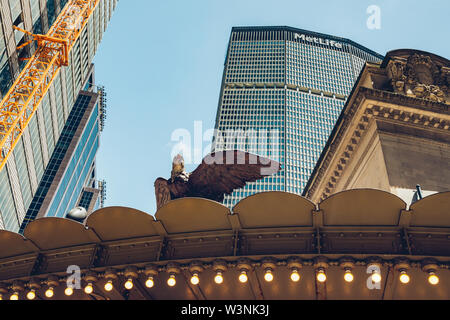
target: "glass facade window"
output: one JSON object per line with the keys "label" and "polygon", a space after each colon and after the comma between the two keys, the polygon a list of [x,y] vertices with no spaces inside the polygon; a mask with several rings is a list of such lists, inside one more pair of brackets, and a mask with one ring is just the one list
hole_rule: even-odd
{"label": "glass facade window", "polygon": [[239,83],[250,82],[284,82],[285,56],[285,45],[283,41],[232,41],[228,60],[226,78],[226,82],[235,82]]}
{"label": "glass facade window", "polygon": [[49,154],[53,152],[55,144],[54,133],[53,123],[50,104],[49,97],[47,94],[42,101],[40,107],[42,108],[44,117],[45,133],[47,142],[47,146]]}
{"label": "glass facade window", "polygon": [[55,0],[47,0],[47,9],[48,19],[49,25],[52,25],[55,21],[57,17],[56,5]]}
{"label": "glass facade window", "polygon": [[37,179],[39,182],[44,173],[44,165],[43,161],[41,141],[38,126],[38,122],[35,116],[30,120],[29,127],[31,139],[32,149],[36,174]]}
{"label": "glass facade window", "polygon": [[17,171],[19,179],[21,191],[23,199],[24,204],[27,208],[29,206],[32,199],[30,180],[28,172],[24,147],[21,140],[16,146],[14,150],[14,157],[16,164]]}
{"label": "glass facade window", "polygon": [[307,88],[312,88],[326,92],[331,92],[342,95],[346,95],[351,90],[355,76],[352,67],[352,63],[349,55],[335,50],[324,47],[319,47],[299,42],[287,41],[287,52],[286,56],[287,64],[286,74],[288,83]]}
{"label": "glass facade window", "polygon": [[42,32],[41,16],[39,0],[30,0],[31,14],[32,17],[33,31],[36,34],[41,34]]}
{"label": "glass facade window", "polygon": [[[82,132],[81,137],[74,148],[76,149],[72,154],[68,165],[62,177],[57,189],[56,195],[52,198],[48,216],[64,216],[66,212],[67,207],[73,203],[68,201],[76,194],[77,198],[81,193],[80,185],[85,186],[87,179],[86,169],[91,167],[98,148],[99,132],[98,117],[99,119],[98,105],[95,105],[90,113],[89,119]],[[64,128],[40,183],[35,196],[28,210],[20,229],[22,233],[27,224],[35,219],[40,210],[52,184],[59,170],[65,167],[60,167],[71,146],[84,116],[87,111],[92,98],[90,95],[86,95],[80,94],[67,120]],[[58,215],[57,212],[64,212]]]}
{"label": "glass facade window", "polygon": [[[257,88],[244,90],[236,89],[225,89],[223,94],[222,107],[222,111],[218,121],[218,126],[224,133],[222,140],[215,139],[215,151],[238,149],[242,150],[246,150],[259,155],[282,160],[284,156],[280,150],[283,142],[285,133],[284,128],[285,117],[284,112],[285,98],[284,89],[258,89]],[[249,184],[226,199],[224,203],[228,205],[244,194],[264,191],[270,185],[279,191],[284,191],[284,170],[281,170],[277,175],[260,180]],[[238,128],[240,131],[233,131]],[[229,136],[226,132],[230,132]]]}
{"label": "glass facade window", "polygon": [[46,216],[64,217],[70,209],[74,208],[82,189],[84,187],[89,174],[89,170],[93,162],[99,145],[98,126],[98,111],[92,117],[86,129],[70,163],[62,181],[58,188],[58,192],[54,198],[53,202],[48,211]]}
{"label": "glass facade window", "polygon": [[287,90],[286,117],[286,181],[287,179],[286,191],[294,193],[300,194],[307,182],[322,151],[338,117],[344,105],[343,100],[305,93],[299,91]]}
{"label": "glass facade window", "polygon": [[[232,208],[238,201],[255,193],[269,191],[284,191],[301,194],[351,90],[365,62],[381,62],[382,56],[350,40],[289,27],[239,27],[232,30],[227,53],[222,86],[215,126],[218,132],[213,141],[213,151],[240,149],[271,158],[280,162],[283,169],[275,175],[249,184],[225,197],[224,204]],[[238,138],[226,139],[226,132],[233,132]],[[272,138],[263,138],[266,132],[275,133]]]}
{"label": "glass facade window", "polygon": [[6,170],[2,170],[0,173],[0,181],[3,183],[0,183],[0,208],[1,208],[0,212],[2,215],[3,225],[6,230],[16,230],[18,223],[18,219],[15,208],[14,200],[12,195],[12,191],[9,179]]}
{"label": "glass facade window", "polygon": [[0,98],[5,94],[12,83],[12,78],[9,64],[8,60],[8,56],[6,46],[6,41],[3,30],[1,15],[0,16]]}
{"label": "glass facade window", "polygon": [[14,25],[16,23],[22,12],[22,5],[20,1],[14,0],[9,0],[9,1],[11,16]]}
{"label": "glass facade window", "polygon": [[91,202],[94,195],[94,193],[92,192],[85,192],[87,191],[83,192],[82,196],[79,202],[78,206],[82,207],[86,209],[89,208]]}

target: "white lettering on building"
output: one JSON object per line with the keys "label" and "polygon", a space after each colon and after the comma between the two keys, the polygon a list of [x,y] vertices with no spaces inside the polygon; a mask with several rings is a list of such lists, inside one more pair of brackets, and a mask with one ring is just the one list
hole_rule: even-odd
{"label": "white lettering on building", "polygon": [[332,40],[320,38],[318,37],[308,36],[304,34],[301,34],[295,33],[295,40],[298,39],[299,39],[313,43],[325,45],[342,49],[343,47],[342,43]]}

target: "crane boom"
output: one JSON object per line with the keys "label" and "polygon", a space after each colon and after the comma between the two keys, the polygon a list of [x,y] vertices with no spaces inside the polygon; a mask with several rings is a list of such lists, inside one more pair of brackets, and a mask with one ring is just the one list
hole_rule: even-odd
{"label": "crane boom", "polygon": [[31,35],[33,40],[37,41],[37,49],[2,100],[0,106],[0,172],[6,164],[7,160],[36,111],[62,66],[68,66],[70,51],[88,22],[100,0],[69,0],[46,35],[34,35],[22,29],[22,31]]}

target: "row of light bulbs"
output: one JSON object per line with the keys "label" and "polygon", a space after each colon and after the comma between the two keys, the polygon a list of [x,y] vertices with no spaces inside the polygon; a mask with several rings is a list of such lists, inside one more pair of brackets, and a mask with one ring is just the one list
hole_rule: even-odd
{"label": "row of light bulbs", "polygon": [[[411,278],[405,269],[400,270],[399,281],[403,284],[407,284],[410,282]],[[428,282],[432,285],[437,285],[439,282],[439,278],[434,271],[428,271]],[[344,274],[344,280],[349,283],[353,282],[354,276],[350,268],[346,268]],[[316,277],[318,281],[322,283],[326,281],[327,277],[324,269],[318,269]],[[373,272],[371,275],[371,279],[373,283],[380,283],[382,279],[381,273],[377,272]],[[299,279],[296,274],[292,273],[291,276],[292,281]]]}
{"label": "row of light bulbs", "polygon": [[[316,272],[316,278],[318,282],[323,283],[327,281],[327,276],[324,268],[318,268]],[[432,285],[437,285],[439,282],[439,278],[433,270],[428,273],[428,282]],[[400,282],[407,285],[410,281],[410,277],[406,270],[401,270],[399,278]],[[298,269],[293,268],[291,272],[290,279],[294,282],[299,282],[301,277]],[[353,282],[354,276],[350,268],[346,268],[344,275],[344,280],[349,283]],[[271,269],[266,269],[264,276],[265,282],[271,282],[275,279]],[[373,272],[371,275],[371,280],[375,283],[380,283],[382,279],[381,274],[377,272]],[[246,283],[248,280],[247,270],[242,270],[239,276],[239,281],[242,283]],[[219,271],[215,278],[215,282],[219,284],[223,282],[222,274]],[[191,279],[191,284],[199,284],[198,275],[194,275]]]}
{"label": "row of light bulbs", "polygon": [[[316,271],[316,278],[318,282],[323,283],[328,279],[324,268],[318,268]],[[439,282],[439,278],[434,271],[428,271],[428,282],[432,285],[437,285]],[[410,277],[405,269],[400,271],[399,281],[403,284],[408,284],[410,281]],[[290,279],[294,282],[299,282],[301,277],[298,269],[294,268],[291,270]],[[351,268],[346,268],[344,274],[344,280],[349,283],[353,282],[354,278]],[[274,279],[273,271],[270,267],[265,270],[264,278],[266,282],[272,282]],[[246,283],[248,280],[248,271],[243,268],[240,272],[238,279],[241,283]],[[222,270],[217,270],[214,278],[215,284],[222,284],[224,281]],[[175,273],[171,273],[167,281],[167,286],[174,287],[176,284],[176,277]],[[373,272],[371,275],[371,280],[375,283],[380,283],[382,279],[380,272]],[[133,289],[134,285],[133,278],[130,276],[124,284],[124,288],[128,290]],[[144,285],[148,288],[152,288],[155,284],[153,275],[149,275]],[[191,284],[196,285],[200,283],[199,273],[195,272],[190,279]],[[104,286],[105,291],[109,292],[114,289],[113,280],[109,279]],[[94,290],[92,282],[88,282],[83,291],[87,294],[92,294]],[[27,299],[32,300],[36,298],[36,289],[30,289],[26,295]],[[45,296],[50,299],[54,296],[54,287],[50,286],[45,292]],[[73,296],[74,290],[72,287],[68,286],[64,292],[66,296]],[[10,296],[10,300],[19,300],[19,292],[15,292]],[[0,293],[0,301],[3,297]]]}

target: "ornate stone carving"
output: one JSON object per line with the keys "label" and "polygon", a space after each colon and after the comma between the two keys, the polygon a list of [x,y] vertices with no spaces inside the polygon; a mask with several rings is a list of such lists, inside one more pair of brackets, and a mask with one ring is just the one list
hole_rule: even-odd
{"label": "ornate stone carving", "polygon": [[403,61],[399,59],[400,60],[391,60],[388,65],[387,69],[388,75],[392,82],[392,85],[394,89],[394,92],[397,92],[404,93],[404,87],[406,79],[405,71],[406,65],[406,61]]}
{"label": "ornate stone carving", "polygon": [[445,102],[449,92],[450,68],[443,66],[439,67],[430,56],[415,53],[407,59],[400,57],[393,57],[387,66],[387,73],[392,85],[394,92],[437,102]]}
{"label": "ornate stone carving", "polygon": [[418,98],[428,99],[433,101],[440,102],[444,102],[445,100],[445,96],[443,92],[438,86],[432,85],[417,84],[413,89],[412,91],[414,95]]}
{"label": "ornate stone carving", "polygon": [[440,76],[438,85],[448,94],[450,94],[450,67],[441,67],[440,74],[441,72],[441,76]]}

